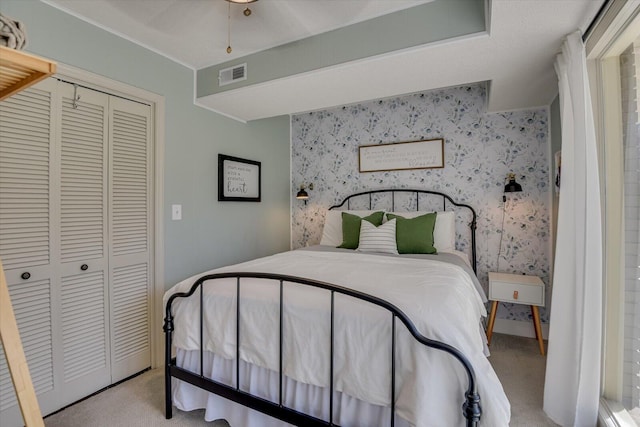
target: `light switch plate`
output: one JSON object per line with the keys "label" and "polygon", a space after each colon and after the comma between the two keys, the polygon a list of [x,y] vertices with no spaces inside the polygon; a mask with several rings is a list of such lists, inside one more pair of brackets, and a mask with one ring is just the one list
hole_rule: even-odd
{"label": "light switch plate", "polygon": [[179,204],[173,204],[172,207],[172,220],[181,220],[182,218],[182,206]]}

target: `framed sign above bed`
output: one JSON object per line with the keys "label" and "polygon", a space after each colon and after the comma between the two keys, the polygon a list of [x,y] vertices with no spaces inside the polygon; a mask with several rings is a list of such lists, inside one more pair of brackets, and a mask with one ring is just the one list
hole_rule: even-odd
{"label": "framed sign above bed", "polygon": [[360,146],[359,149],[359,172],[369,172],[437,168],[444,168],[444,139],[433,139],[429,140]]}
{"label": "framed sign above bed", "polygon": [[261,202],[261,164],[260,162],[219,154],[218,157],[218,201],[238,201]]}

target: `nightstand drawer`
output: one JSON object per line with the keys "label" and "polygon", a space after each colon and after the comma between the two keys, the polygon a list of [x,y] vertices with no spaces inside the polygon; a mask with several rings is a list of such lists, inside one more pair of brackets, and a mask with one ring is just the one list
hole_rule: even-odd
{"label": "nightstand drawer", "polygon": [[520,275],[516,274],[489,272],[489,300],[500,301],[539,306],[544,306],[545,300],[545,293],[544,284],[540,278],[536,276]]}
{"label": "nightstand drawer", "polygon": [[489,300],[494,300],[531,305],[544,305],[543,287],[535,285],[518,284],[503,282],[493,282],[490,291]]}

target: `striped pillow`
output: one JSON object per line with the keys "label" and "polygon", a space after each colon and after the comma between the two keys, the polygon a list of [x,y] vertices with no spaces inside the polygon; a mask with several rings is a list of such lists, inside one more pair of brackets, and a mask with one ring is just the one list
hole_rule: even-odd
{"label": "striped pillow", "polygon": [[358,251],[365,252],[377,252],[394,254],[398,254],[396,239],[396,219],[393,219],[378,227],[367,221],[362,221],[360,233]]}

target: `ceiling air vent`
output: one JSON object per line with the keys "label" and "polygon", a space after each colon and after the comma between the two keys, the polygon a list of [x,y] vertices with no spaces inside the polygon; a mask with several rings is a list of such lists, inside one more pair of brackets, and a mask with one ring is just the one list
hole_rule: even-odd
{"label": "ceiling air vent", "polygon": [[219,86],[223,86],[226,85],[247,79],[246,71],[247,65],[245,62],[244,64],[238,65],[224,69],[219,71]]}

